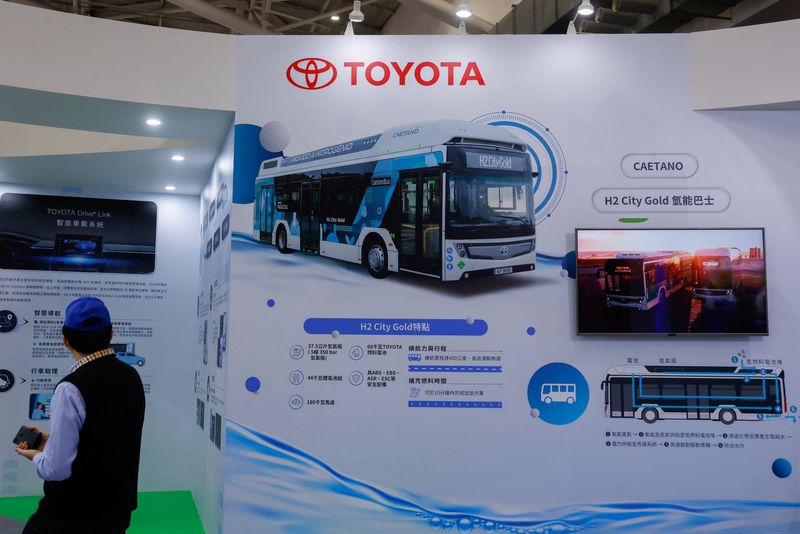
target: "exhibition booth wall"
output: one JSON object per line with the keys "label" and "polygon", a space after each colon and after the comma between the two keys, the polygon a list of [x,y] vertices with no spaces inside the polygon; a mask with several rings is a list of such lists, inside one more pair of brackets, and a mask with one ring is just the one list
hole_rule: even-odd
{"label": "exhibition booth wall", "polygon": [[[190,489],[206,532],[425,532],[434,529],[535,532],[614,531],[776,532],[800,525],[796,408],[793,332],[800,310],[792,266],[798,263],[795,167],[800,127],[792,111],[731,111],[730,107],[792,108],[798,87],[775,61],[758,65],[769,88],[724,87],[726,73],[708,68],[732,30],[697,35],[365,37],[231,37],[155,29],[57,14],[3,3],[0,44],[21,53],[0,56],[0,229],[4,242],[0,279],[0,329],[1,419],[11,429],[26,421],[46,426],[47,397],[70,363],[59,341],[60,312],[73,296],[89,292],[105,298],[117,323],[118,357],[137,368],[149,389],[140,479],[142,490]],[[41,489],[33,470],[10,449],[0,455],[0,496],[33,495]],[[766,54],[797,40],[799,24],[748,29],[747,39]],[[162,131],[114,124],[166,116]],[[184,167],[170,166],[176,150],[188,155]],[[178,181],[177,193],[162,193],[170,179]],[[20,28],[44,28],[37,37]],[[141,56],[121,54],[138,46]]]}

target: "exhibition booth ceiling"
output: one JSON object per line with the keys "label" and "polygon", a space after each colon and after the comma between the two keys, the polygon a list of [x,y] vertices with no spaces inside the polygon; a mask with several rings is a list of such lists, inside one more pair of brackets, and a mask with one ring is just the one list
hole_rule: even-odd
{"label": "exhibition booth ceiling", "polygon": [[4,86],[0,86],[0,182],[23,183],[33,186],[68,186],[72,188],[108,188],[136,192],[164,192],[166,186],[173,186],[176,193],[196,195],[200,193],[211,171],[213,163],[221,148],[233,119],[233,112],[147,104],[70,95]]}
{"label": "exhibition booth ceiling", "polygon": [[[795,0],[592,0],[591,11],[582,0],[472,0],[468,2],[452,0],[362,0],[359,7],[350,0],[265,0],[208,2],[204,0],[172,0],[167,3],[148,0],[110,0],[100,3],[83,0],[9,0],[15,2],[44,9],[110,20],[131,22],[145,25],[224,34],[343,35],[349,19],[356,22],[355,33],[364,35],[453,34],[464,19],[467,32],[473,34],[562,34],[574,30],[578,33],[679,33],[744,26],[800,18],[800,4]],[[455,15],[465,3],[473,14],[462,19]],[[348,17],[353,10],[363,15]]]}

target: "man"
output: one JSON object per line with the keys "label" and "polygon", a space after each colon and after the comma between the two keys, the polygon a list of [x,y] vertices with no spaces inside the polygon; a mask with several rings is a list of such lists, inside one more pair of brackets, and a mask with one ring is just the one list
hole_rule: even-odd
{"label": "man", "polygon": [[137,485],[141,438],[145,407],[143,387],[139,375],[133,368],[118,360],[110,347],[113,331],[109,312],[103,302],[94,297],[81,297],[67,306],[63,330],[63,343],[77,361],[56,387],[51,404],[51,432],[42,431],[43,439],[38,449],[32,449],[24,441],[16,449],[19,454],[33,461],[39,476],[44,480],[44,495],[22,534],[123,534],[130,524],[131,512],[137,508]]}

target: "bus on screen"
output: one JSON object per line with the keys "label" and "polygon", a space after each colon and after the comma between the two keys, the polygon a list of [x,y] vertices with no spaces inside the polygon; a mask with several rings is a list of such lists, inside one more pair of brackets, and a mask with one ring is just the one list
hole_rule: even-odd
{"label": "bus on screen", "polygon": [[783,369],[776,367],[754,368],[727,366],[664,366],[630,365],[610,368],[601,386],[605,394],[605,416],[611,418],[637,418],[651,424],[661,419],[714,420],[729,425],[738,420],[760,420],[783,415],[787,410],[787,405]]}
{"label": "bus on screen", "polygon": [[254,236],[262,242],[276,246],[281,253],[300,251],[364,265],[371,275],[380,279],[392,272],[404,271],[449,281],[535,270],[535,249],[534,176],[531,160],[522,141],[499,127],[456,121],[436,121],[387,130],[383,133],[292,156],[264,160],[255,187]]}
{"label": "bus on screen", "polygon": [[695,251],[693,261],[693,297],[705,299],[718,299],[732,301],[735,297],[735,292],[739,289],[742,278],[743,256],[738,248],[726,248],[700,249]]}
{"label": "bus on screen", "polygon": [[649,252],[645,253],[620,253],[616,257],[605,261],[605,270],[606,306],[625,307],[641,310],[648,310],[660,303],[666,302],[667,298],[682,288],[689,285],[691,278],[691,254],[687,252]]}

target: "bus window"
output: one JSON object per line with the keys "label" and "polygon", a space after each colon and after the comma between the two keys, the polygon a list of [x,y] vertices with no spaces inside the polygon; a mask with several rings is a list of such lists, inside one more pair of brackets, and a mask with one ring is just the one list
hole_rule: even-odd
{"label": "bus window", "polygon": [[421,185],[422,191],[422,220],[423,242],[423,257],[428,259],[435,260],[440,259],[441,253],[440,240],[441,242],[441,194],[438,185],[440,181],[438,177],[428,178],[423,177]]}
{"label": "bus window", "polygon": [[573,393],[575,390],[575,386],[573,385],[569,385],[568,388],[568,392]]}
{"label": "bus window", "polygon": [[549,394],[551,390],[551,389],[550,385],[544,385],[543,388],[543,393],[545,394]]}

